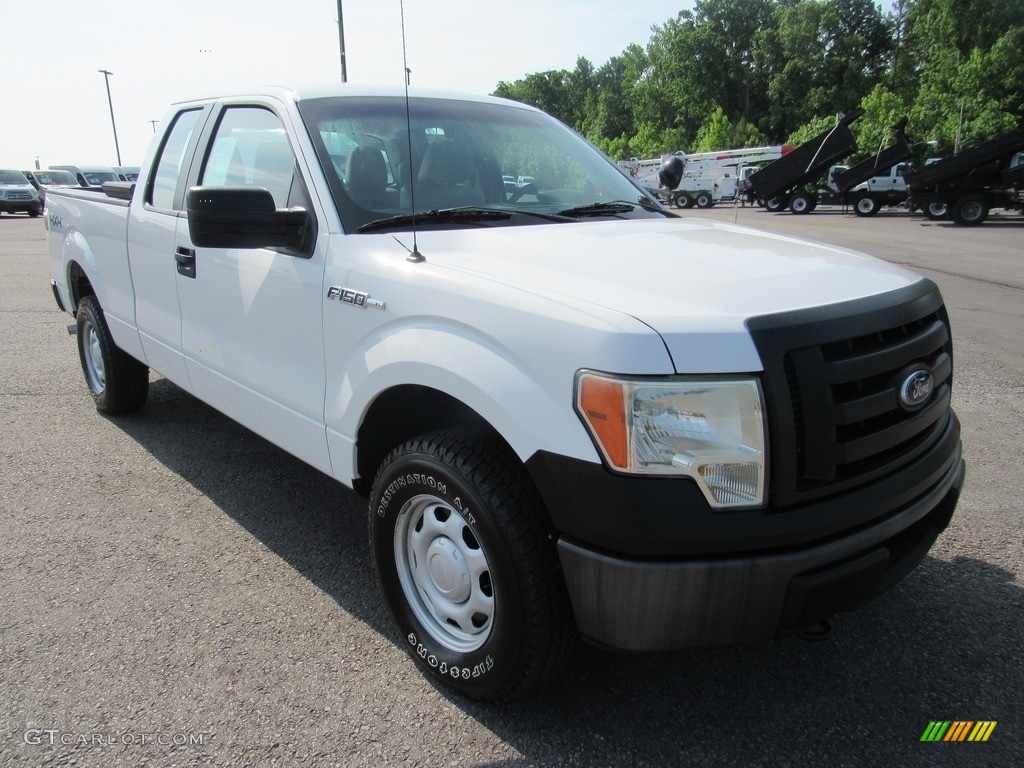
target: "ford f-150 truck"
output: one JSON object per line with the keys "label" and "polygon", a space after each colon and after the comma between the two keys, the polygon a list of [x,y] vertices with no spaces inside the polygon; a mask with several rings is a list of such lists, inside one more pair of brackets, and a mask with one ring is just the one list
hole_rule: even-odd
{"label": "ford f-150 truck", "polygon": [[[99,411],[118,415],[144,406],[151,369],[326,474],[368,496],[369,539],[379,583],[403,644],[425,672],[476,698],[503,698],[550,678],[580,638],[617,650],[669,649],[762,640],[859,606],[902,578],[921,561],[954,512],[964,475],[958,420],[950,407],[953,364],[949,319],[937,286],[916,274],[854,252],[671,214],[579,136],[534,108],[495,98],[339,86],[317,90],[270,89],[176,104],[167,112],[136,184],[107,184],[107,195],[52,189],[47,214],[54,295],[59,308],[72,314],[85,381]],[[502,179],[527,170],[533,180],[510,188]]]}

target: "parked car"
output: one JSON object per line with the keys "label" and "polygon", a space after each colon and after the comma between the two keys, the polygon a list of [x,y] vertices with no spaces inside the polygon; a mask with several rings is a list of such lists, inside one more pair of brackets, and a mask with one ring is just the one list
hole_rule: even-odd
{"label": "parked car", "polygon": [[118,175],[118,180],[126,182],[130,182],[134,183],[138,178],[140,171],[140,166],[115,166],[111,169]]}
{"label": "parked car", "polygon": [[26,212],[32,217],[37,217],[40,213],[42,206],[38,194],[21,171],[0,169],[0,211],[9,213]]}
{"label": "parked car", "polygon": [[112,167],[94,166],[51,165],[49,170],[65,170],[74,174],[80,187],[95,189],[102,189],[102,183],[120,181],[118,175]]}
{"label": "parked car", "polygon": [[54,170],[36,170],[32,171],[22,171],[28,181],[36,190],[39,196],[41,206],[45,208],[45,195],[46,189],[51,187],[72,188],[78,187],[79,185],[74,175],[68,171]]}

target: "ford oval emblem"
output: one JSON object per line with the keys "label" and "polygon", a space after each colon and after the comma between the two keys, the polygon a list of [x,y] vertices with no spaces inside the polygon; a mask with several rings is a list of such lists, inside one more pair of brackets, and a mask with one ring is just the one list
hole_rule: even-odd
{"label": "ford oval emblem", "polygon": [[905,410],[912,411],[918,409],[927,402],[934,389],[934,380],[931,370],[924,368],[919,368],[912,371],[905,379],[900,388],[900,401]]}

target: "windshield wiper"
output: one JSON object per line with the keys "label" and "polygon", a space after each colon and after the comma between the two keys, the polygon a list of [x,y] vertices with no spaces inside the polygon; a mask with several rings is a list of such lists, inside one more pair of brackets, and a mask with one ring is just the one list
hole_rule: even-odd
{"label": "windshield wiper", "polygon": [[613,215],[632,212],[636,207],[636,204],[616,201],[617,202],[604,202],[575,207],[559,211],[559,215],[576,218],[590,216],[598,216]]}
{"label": "windshield wiper", "polygon": [[439,209],[411,214],[403,214],[371,221],[357,228],[356,232],[368,232],[416,224],[453,223],[505,220],[511,218],[511,212],[487,208],[459,207],[455,208]]}
{"label": "windshield wiper", "polygon": [[622,214],[631,212],[638,206],[653,212],[660,212],[659,208],[646,199],[641,198],[634,202],[622,200],[595,203],[571,208],[560,211],[558,215],[576,218],[590,216],[602,216]]}
{"label": "windshield wiper", "polygon": [[559,211],[557,215],[577,218],[591,216],[607,216],[628,213],[640,207],[647,211],[658,213],[665,213],[661,207],[649,199],[642,197],[633,202],[622,200],[600,202]]}

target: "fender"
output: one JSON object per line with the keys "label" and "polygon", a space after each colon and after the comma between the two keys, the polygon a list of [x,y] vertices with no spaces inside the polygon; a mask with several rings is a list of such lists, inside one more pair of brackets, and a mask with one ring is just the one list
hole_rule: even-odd
{"label": "fender", "polygon": [[[467,327],[427,327],[406,323],[390,326],[356,350],[344,361],[327,362],[339,375],[335,378],[328,372],[328,380],[337,384],[328,394],[324,410],[334,477],[350,486],[357,476],[355,435],[377,396],[394,387],[409,384],[433,388],[454,397],[485,419],[525,462],[538,449],[600,464],[598,453],[571,405],[577,360],[566,354],[542,370],[528,366],[482,334]],[[672,373],[663,344],[652,332],[650,345],[632,343],[631,352],[638,360],[646,351],[657,360],[647,360],[648,370]],[[619,350],[606,350],[609,361],[619,355]]]}

